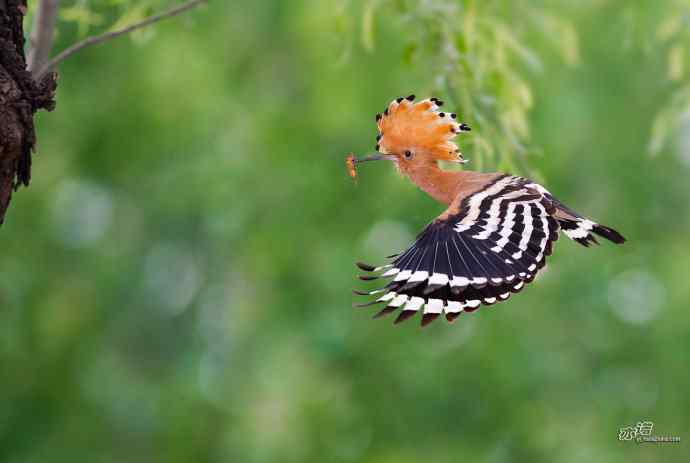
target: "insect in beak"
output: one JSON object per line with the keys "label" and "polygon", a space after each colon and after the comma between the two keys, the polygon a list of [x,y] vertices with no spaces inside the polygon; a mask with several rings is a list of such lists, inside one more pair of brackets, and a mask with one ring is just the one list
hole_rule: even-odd
{"label": "insect in beak", "polygon": [[373,154],[375,155],[371,155],[364,157],[358,158],[354,158],[354,162],[355,164],[369,161],[382,160],[394,161],[397,160],[396,156],[392,155],[378,154]]}
{"label": "insect in beak", "polygon": [[356,166],[358,163],[377,160],[385,160],[394,161],[398,159],[393,155],[375,154],[360,158],[355,157],[351,152],[346,158],[346,165],[349,175],[355,180],[357,175]]}

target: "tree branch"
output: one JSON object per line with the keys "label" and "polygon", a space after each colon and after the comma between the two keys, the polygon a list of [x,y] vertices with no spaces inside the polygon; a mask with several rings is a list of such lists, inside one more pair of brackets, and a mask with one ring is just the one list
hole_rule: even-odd
{"label": "tree branch", "polygon": [[40,68],[48,61],[53,44],[54,36],[54,30],[59,4],[59,0],[39,0],[35,15],[29,42],[29,49],[27,59],[27,66],[29,71],[33,73],[34,77],[39,76],[35,71]]}
{"label": "tree branch", "polygon": [[69,47],[60,53],[43,66],[36,74],[38,80],[44,75],[70,56],[87,47],[105,42],[109,40],[147,26],[167,18],[176,16],[186,11],[196,7],[202,4],[206,4],[208,0],[192,0],[164,12],[149,17],[138,23],[133,24],[122,29],[105,33],[100,35],[89,37]]}

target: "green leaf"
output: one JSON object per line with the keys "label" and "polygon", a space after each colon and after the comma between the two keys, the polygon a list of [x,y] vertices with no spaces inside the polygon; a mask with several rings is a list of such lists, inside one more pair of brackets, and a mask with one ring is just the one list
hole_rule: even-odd
{"label": "green leaf", "polygon": [[669,110],[664,110],[657,114],[652,125],[650,138],[648,148],[650,155],[655,156],[659,154],[665,145],[670,132],[671,132],[673,125],[673,119],[674,112]]}
{"label": "green leaf", "polygon": [[60,8],[59,15],[61,20],[69,22],[73,22],[77,24],[79,35],[85,35],[91,27],[99,25],[103,23],[103,16],[90,10],[90,9],[80,4],[70,7]]}
{"label": "green leaf", "polygon": [[681,80],[684,74],[685,56],[685,48],[681,45],[675,45],[669,49],[668,58],[668,72],[667,70],[668,78],[672,81],[677,81]]}
{"label": "green leaf", "polygon": [[362,44],[365,50],[372,52],[375,46],[374,41],[374,24],[376,4],[376,0],[371,0],[365,3],[362,19]]}

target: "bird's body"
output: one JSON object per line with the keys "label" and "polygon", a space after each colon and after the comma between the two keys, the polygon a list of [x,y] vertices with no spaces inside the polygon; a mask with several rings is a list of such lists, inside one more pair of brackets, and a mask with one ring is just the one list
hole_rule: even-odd
{"label": "bird's body", "polygon": [[361,276],[365,280],[384,278],[392,279],[381,289],[356,294],[377,295],[376,299],[362,306],[384,304],[377,317],[400,310],[396,322],[402,321],[421,311],[423,326],[443,313],[450,322],[463,312],[476,310],[480,305],[489,305],[506,300],[532,280],[544,264],[560,231],[584,246],[596,241],[595,234],[617,243],[626,241],[617,231],[585,218],[564,205],[543,187],[525,178],[506,174],[465,171],[448,172],[438,167],[438,160],[464,162],[456,146],[451,140],[458,132],[471,130],[466,125],[455,122],[456,115],[439,112],[442,101],[431,99],[413,103],[414,96],[394,100],[382,115],[376,115],[379,131],[377,149],[381,154],[355,161],[360,162],[379,159],[394,161],[399,170],[434,199],[446,205],[447,209],[426,227],[407,250],[394,256],[390,264],[378,267],[359,263],[359,267],[374,274]]}

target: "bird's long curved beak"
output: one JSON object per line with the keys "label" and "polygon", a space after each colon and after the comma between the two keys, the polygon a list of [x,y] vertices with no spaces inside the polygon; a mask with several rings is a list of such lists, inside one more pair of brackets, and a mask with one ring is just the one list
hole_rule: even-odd
{"label": "bird's long curved beak", "polygon": [[394,161],[397,159],[395,155],[377,154],[372,154],[374,155],[369,155],[364,157],[356,158],[355,157],[354,162],[358,164],[363,162],[381,160]]}

